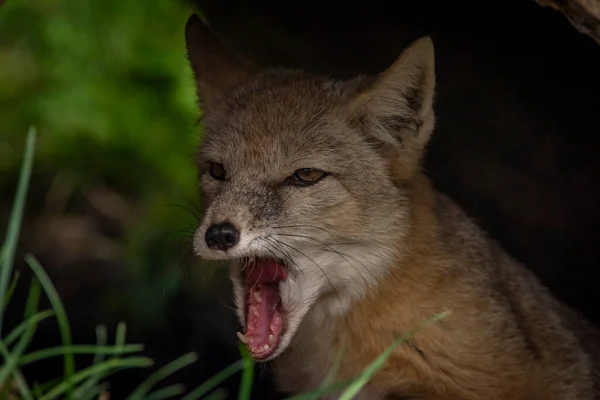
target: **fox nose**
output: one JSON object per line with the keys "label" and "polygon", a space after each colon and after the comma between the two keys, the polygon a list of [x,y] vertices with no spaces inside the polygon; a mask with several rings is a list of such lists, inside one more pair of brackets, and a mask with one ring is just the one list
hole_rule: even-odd
{"label": "fox nose", "polygon": [[235,226],[227,222],[220,224],[216,224],[209,227],[205,235],[205,240],[209,248],[216,250],[218,249],[224,251],[228,250],[237,244],[239,240],[240,233]]}

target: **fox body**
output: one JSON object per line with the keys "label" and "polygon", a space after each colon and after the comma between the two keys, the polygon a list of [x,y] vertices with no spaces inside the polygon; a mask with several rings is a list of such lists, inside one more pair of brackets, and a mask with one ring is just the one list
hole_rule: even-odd
{"label": "fox body", "polygon": [[437,312],[451,311],[449,316],[420,330],[396,350],[359,395],[360,399],[596,399],[598,369],[592,356],[594,330],[577,314],[553,298],[532,273],[505,253],[495,241],[485,235],[450,199],[435,190],[419,166],[434,126],[433,104],[435,84],[434,49],[428,37],[411,44],[389,68],[378,76],[341,81],[284,69],[260,71],[217,41],[197,17],[192,16],[185,27],[188,52],[204,114],[204,134],[197,158],[206,211],[194,239],[194,251],[204,259],[229,260],[238,317],[246,332],[238,335],[258,361],[271,361],[280,390],[293,393],[319,388],[341,350],[343,357],[336,379],[353,379],[397,338]]}

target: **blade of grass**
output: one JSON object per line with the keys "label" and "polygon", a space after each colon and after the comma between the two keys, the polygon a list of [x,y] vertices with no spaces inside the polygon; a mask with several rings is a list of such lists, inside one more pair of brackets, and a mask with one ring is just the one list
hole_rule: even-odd
{"label": "blade of grass", "polygon": [[125,345],[126,341],[126,324],[123,322],[119,322],[117,326],[115,342],[116,347],[122,347]]}
{"label": "blade of grass", "polygon": [[177,371],[193,363],[197,360],[197,355],[194,353],[188,353],[169,363],[158,370],[146,378],[127,398],[127,400],[143,400],[152,387],[165,378]]}
{"label": "blade of grass", "polygon": [[[21,372],[16,368],[14,369],[13,375],[18,386],[21,395],[23,399],[28,400],[33,400],[31,392],[28,385]],[[10,352],[7,347],[0,340],[0,352],[6,361],[11,358]]]}
{"label": "blade of grass", "polygon": [[[84,399],[94,400],[98,400],[101,393],[109,389],[109,385],[105,383],[103,384],[97,384],[90,387],[86,389],[87,393],[86,394],[87,397]],[[81,386],[76,389],[76,393],[75,398],[78,400],[85,400],[81,397],[77,397],[78,392],[85,383],[85,381]],[[97,373],[92,376],[104,375],[102,373]],[[109,373],[114,371],[108,371]]]}
{"label": "blade of grass", "polygon": [[28,323],[25,331],[16,345],[0,371],[0,386],[5,385],[6,381],[10,377],[17,365],[22,354],[26,349],[30,342],[34,334],[37,323],[31,320],[30,316],[36,312],[41,292],[40,283],[36,280],[32,280],[31,283],[26,305],[25,318],[27,319]]}
{"label": "blade of grass", "polygon": [[52,389],[53,388],[61,382],[62,382],[62,377],[58,377],[42,383],[37,383],[36,395],[35,398],[38,399],[42,397],[47,391]]}
{"label": "blade of grass", "polygon": [[324,396],[333,394],[345,389],[353,383],[355,379],[349,379],[339,382],[337,382],[326,387],[322,387],[311,392],[303,393],[289,397],[283,400],[321,400]]}
{"label": "blade of grass", "polygon": [[[36,128],[32,126],[29,130],[26,141],[25,152],[13,206],[11,213],[2,253],[0,277],[0,299],[5,300],[11,274],[13,270],[13,264],[20,232],[32,168],[35,147],[36,135]],[[0,338],[2,333],[4,312],[4,304],[0,304]]]}
{"label": "blade of grass", "polygon": [[15,271],[14,275],[9,287],[5,296],[4,303],[4,304],[5,309],[8,305],[16,287],[20,277],[20,275],[19,271]]}
{"label": "blade of grass", "polygon": [[251,356],[246,346],[240,343],[239,344],[239,350],[245,363],[244,368],[242,372],[242,377],[241,384],[238,396],[238,400],[250,400],[251,395],[252,391],[252,387],[254,374],[254,361]]}
{"label": "blade of grass", "polygon": [[[63,346],[71,347],[71,333],[68,318],[61,300],[55,288],[47,274],[35,257],[30,254],[25,257],[27,263],[33,271],[40,282],[48,298],[55,313],[59,328]],[[72,400],[74,393],[73,383],[71,381],[75,372],[75,365],[73,353],[66,352],[64,355],[64,371],[65,383],[68,387],[67,392],[67,398]]]}
{"label": "blade of grass", "polygon": [[362,374],[343,392],[339,399],[340,400],[352,400],[367,383],[372,377],[384,364],[387,359],[399,345],[403,343],[416,333],[430,324],[439,321],[451,313],[447,311],[442,313],[434,315],[434,316],[421,323],[415,328],[404,334],[378,356],[376,360],[366,368]]}
{"label": "blade of grass", "polygon": [[63,355],[67,352],[71,352],[73,354],[92,354],[115,355],[119,355],[138,352],[144,349],[143,345],[135,344],[118,347],[110,346],[82,345],[75,345],[68,347],[63,346],[59,347],[48,348],[41,350],[29,353],[21,357],[19,364],[21,367],[43,359]]}
{"label": "blade of grass", "polygon": [[72,378],[71,382],[67,382],[63,381],[39,399],[37,400],[49,400],[54,399],[59,396],[68,391],[70,386],[86,379],[87,377],[110,370],[129,368],[146,368],[152,365],[152,360],[145,357],[132,357],[128,358],[113,358],[92,366],[86,368],[76,373]]}
{"label": "blade of grass", "polygon": [[43,389],[41,385],[37,382],[34,382],[33,388],[32,389],[33,395],[34,395],[36,399],[42,396],[43,394]]}
{"label": "blade of grass", "polygon": [[341,346],[340,350],[337,355],[333,365],[326,376],[321,386],[321,388],[325,388],[331,385],[336,375],[339,370],[343,356],[345,352],[345,348]]}
{"label": "blade of grass", "polygon": [[227,393],[225,390],[225,389],[220,388],[211,393],[211,394],[204,399],[202,400],[223,400],[227,398]]}
{"label": "blade of grass", "polygon": [[145,400],[161,400],[172,397],[180,395],[185,392],[185,387],[180,384],[175,384],[155,391],[151,393],[146,396]]}
{"label": "blade of grass", "polygon": [[196,400],[200,398],[207,393],[216,388],[216,387],[227,379],[243,369],[246,363],[245,359],[240,359],[213,376],[197,387],[186,395],[180,400]]}
{"label": "blade of grass", "polygon": [[[79,400],[92,400],[97,395],[98,383],[102,377],[101,373],[90,377],[83,383],[80,386],[75,392],[75,398]],[[96,326],[96,338],[97,336],[96,345],[99,346],[105,346],[107,342],[107,328],[103,325]],[[100,353],[96,353],[93,358],[92,365],[98,364],[104,360],[104,354]]]}
{"label": "blade of grass", "polygon": [[38,313],[34,315],[28,319],[24,321],[11,330],[7,336],[4,342],[6,346],[10,346],[14,341],[20,337],[20,336],[25,330],[30,322],[29,321],[35,321],[36,324],[54,315],[54,312],[51,310],[46,310]]}
{"label": "blade of grass", "polygon": [[[107,370],[101,371],[88,378],[76,391],[75,398],[78,400],[97,400],[102,387],[106,384],[99,385],[99,382],[106,377],[119,371],[120,369],[118,368],[113,370]],[[125,324],[121,322],[117,328],[117,333],[115,343],[115,347],[120,350],[110,359],[116,359],[131,345],[125,345]],[[104,326],[101,326],[97,328],[98,341],[106,344],[106,330]],[[93,364],[97,364],[102,362],[104,355],[102,354],[96,354],[94,358]]]}
{"label": "blade of grass", "polygon": [[[106,345],[107,341],[107,330],[105,326],[103,325],[99,325],[96,329],[97,342],[97,346],[102,346]],[[93,363],[95,364],[100,362],[104,360],[104,355],[101,353],[97,353],[94,358]]]}

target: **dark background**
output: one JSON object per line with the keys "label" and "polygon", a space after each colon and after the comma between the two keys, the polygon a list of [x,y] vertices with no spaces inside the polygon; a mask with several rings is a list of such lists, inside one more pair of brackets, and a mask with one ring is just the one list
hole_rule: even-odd
{"label": "dark background", "polygon": [[[426,1],[414,2],[263,2],[243,0],[147,1],[135,5],[115,0],[78,2],[69,6],[66,1],[10,0],[0,7],[0,174],[0,223],[9,213],[27,126],[35,123],[40,131],[40,142],[20,251],[33,251],[47,269],[66,304],[77,343],[93,343],[95,325],[105,323],[113,331],[117,320],[127,321],[129,342],[146,344],[147,352],[160,365],[188,351],[197,351],[201,360],[171,379],[195,386],[238,358],[235,333],[238,328],[229,304],[229,284],[221,267],[200,262],[190,255],[189,238],[195,225],[199,199],[192,156],[200,137],[191,73],[186,63],[183,27],[194,5],[203,11],[214,31],[232,48],[262,66],[286,65],[345,78],[361,73],[376,73],[386,68],[412,40],[430,34],[436,47],[438,92],[436,106],[438,120],[425,165],[436,187],[450,195],[516,258],[525,262],[560,299],[575,307],[596,323],[600,323],[596,270],[600,260],[600,117],[600,46],[576,31],[560,13],[530,1],[509,0],[495,3]],[[148,371],[120,373],[112,382],[114,399],[134,387]],[[35,346],[59,343],[54,325],[46,323],[36,337]],[[256,398],[272,398],[267,368],[258,372]],[[39,379],[53,375],[61,365],[41,365],[27,375]],[[16,322],[22,312],[15,306],[8,314]],[[235,393],[237,381],[232,378],[229,388]]]}

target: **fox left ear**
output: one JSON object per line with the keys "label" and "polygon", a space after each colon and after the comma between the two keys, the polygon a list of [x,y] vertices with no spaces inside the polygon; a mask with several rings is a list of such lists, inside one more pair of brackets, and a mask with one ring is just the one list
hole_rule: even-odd
{"label": "fox left ear", "polygon": [[220,41],[202,21],[198,16],[192,15],[188,20],[185,27],[185,36],[188,55],[197,85],[197,91],[200,102],[204,108],[212,107],[218,98],[224,93],[255,75],[257,71],[256,67],[248,60],[237,55]]}
{"label": "fox left ear", "polygon": [[419,163],[434,126],[433,102],[435,87],[434,45],[430,37],[424,37],[410,44],[389,68],[378,76],[374,83],[357,94],[350,103],[351,119],[366,133],[388,148],[394,149],[397,161],[410,173]]}

